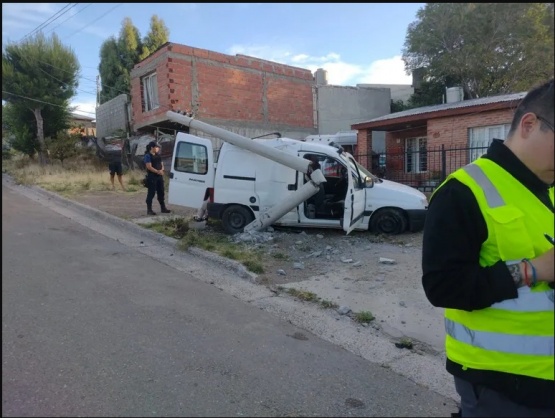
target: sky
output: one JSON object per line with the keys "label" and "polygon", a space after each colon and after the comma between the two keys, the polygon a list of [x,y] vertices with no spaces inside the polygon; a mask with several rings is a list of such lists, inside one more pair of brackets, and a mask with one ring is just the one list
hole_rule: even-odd
{"label": "sky", "polygon": [[2,3],[2,44],[16,43],[40,29],[47,37],[55,32],[64,44],[74,50],[81,66],[78,91],[72,102],[79,114],[94,117],[100,48],[103,41],[112,36],[118,36],[124,18],[129,17],[143,38],[148,32],[151,16],[155,14],[163,20],[170,32],[168,41],[231,55],[242,54],[311,70],[322,68],[327,71],[328,85],[353,86],[360,84],[411,84],[413,78],[406,74],[401,56],[408,25],[416,20],[416,13],[426,3],[268,3],[174,3]]}

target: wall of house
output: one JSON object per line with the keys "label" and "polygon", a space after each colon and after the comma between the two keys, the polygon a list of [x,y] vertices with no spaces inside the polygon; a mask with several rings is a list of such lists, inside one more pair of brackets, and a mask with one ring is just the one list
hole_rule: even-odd
{"label": "wall of house", "polygon": [[340,131],[351,130],[351,125],[369,120],[390,113],[390,90],[386,88],[375,88],[327,85],[322,85],[317,87],[318,134],[334,134]]}
{"label": "wall of house", "polygon": [[96,121],[97,137],[101,138],[112,135],[114,131],[121,130],[128,131],[128,110],[127,108],[128,98],[126,94],[122,94],[99,106],[96,110]]}
{"label": "wall of house", "polygon": [[[312,73],[308,70],[275,63],[241,55],[231,56],[210,51],[176,44],[169,44],[137,65],[131,73],[132,123],[135,130],[166,120],[165,114],[166,110],[193,110],[199,119],[226,128],[240,129],[249,136],[276,131],[296,133],[298,138],[316,133],[316,121],[314,115],[314,81]],[[140,78],[155,71],[157,75],[158,91],[160,107],[148,112],[143,112],[142,97],[143,93]]]}
{"label": "wall of house", "polygon": [[[511,108],[500,110],[488,111],[465,115],[432,119],[428,121],[427,134],[428,139],[427,143],[430,150],[439,150],[443,144],[445,149],[469,148],[469,136],[468,129],[478,127],[504,124],[511,123],[514,112]],[[449,174],[459,168],[469,163],[469,151],[459,150],[461,151],[450,151],[446,153],[446,173]],[[428,171],[441,171],[441,159],[434,155],[439,154],[439,151],[433,151],[428,154],[429,161],[428,166]]]}

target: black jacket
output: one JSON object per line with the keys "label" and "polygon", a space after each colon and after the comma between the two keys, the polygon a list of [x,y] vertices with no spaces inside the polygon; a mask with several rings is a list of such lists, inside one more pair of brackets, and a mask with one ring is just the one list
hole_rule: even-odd
{"label": "black jacket", "polygon": [[[487,238],[487,227],[476,200],[471,190],[456,179],[452,179],[437,190],[430,202],[424,229],[422,260],[422,283],[427,297],[434,306],[468,311],[486,308],[497,302],[518,297],[517,289],[505,264],[502,260],[491,267],[480,267],[478,261],[481,245]],[[481,384],[506,394],[515,402],[533,407],[555,407],[554,396],[555,388],[554,382],[540,379],[499,372],[475,370],[470,369],[463,371],[462,366],[447,359],[447,372],[476,384]],[[539,200],[553,211],[553,207],[548,194],[549,187],[524,165],[501,140],[494,140],[483,157],[494,161],[529,189]]]}

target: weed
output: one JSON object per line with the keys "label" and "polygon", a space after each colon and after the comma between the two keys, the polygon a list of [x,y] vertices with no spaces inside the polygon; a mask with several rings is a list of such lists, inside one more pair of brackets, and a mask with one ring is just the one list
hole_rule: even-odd
{"label": "weed", "polygon": [[362,311],[355,314],[355,320],[360,323],[368,323],[375,319],[374,315],[369,311]]}
{"label": "weed", "polygon": [[264,273],[264,269],[263,264],[257,261],[253,260],[246,260],[241,263],[248,269],[248,270],[254,273],[259,274]]}
{"label": "weed", "polygon": [[412,349],[413,347],[413,343],[411,339],[407,337],[403,337],[399,342],[395,343],[395,346],[398,348],[403,348]]}
{"label": "weed", "polygon": [[301,300],[308,301],[314,301],[318,298],[316,294],[312,292],[291,288],[287,290],[289,294]]}
{"label": "weed", "polygon": [[339,307],[339,305],[331,301],[326,300],[322,300],[320,303],[323,308],[328,309],[335,309]]}
{"label": "weed", "polygon": [[290,257],[286,254],[279,252],[277,253],[272,254],[272,257],[276,259],[283,260],[288,260],[289,258]]}

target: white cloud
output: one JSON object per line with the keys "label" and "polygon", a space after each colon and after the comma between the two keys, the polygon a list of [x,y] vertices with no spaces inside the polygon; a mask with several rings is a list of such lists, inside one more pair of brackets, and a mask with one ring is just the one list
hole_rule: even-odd
{"label": "white cloud", "polygon": [[399,55],[378,60],[365,65],[349,63],[342,60],[339,54],[331,52],[323,56],[314,56],[304,53],[292,53],[288,48],[259,45],[234,45],[228,50],[228,54],[241,54],[308,69],[313,72],[320,68],[326,69],[328,84],[335,85],[378,84],[412,84],[411,76],[405,74],[404,63]]}
{"label": "white cloud", "polygon": [[90,100],[88,101],[75,101],[70,104],[70,106],[74,107],[74,106],[78,107],[73,112],[80,115],[90,117],[96,117],[96,101]]}

